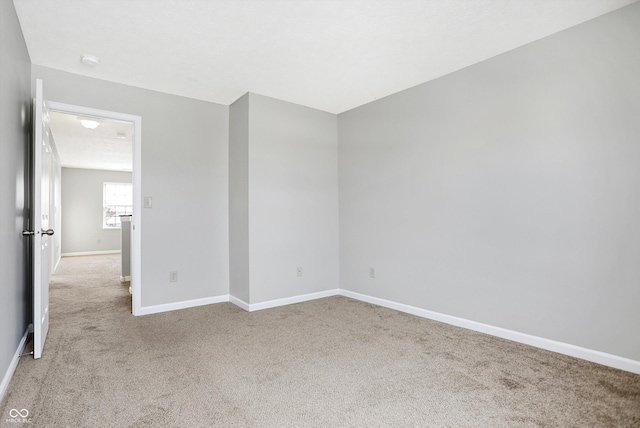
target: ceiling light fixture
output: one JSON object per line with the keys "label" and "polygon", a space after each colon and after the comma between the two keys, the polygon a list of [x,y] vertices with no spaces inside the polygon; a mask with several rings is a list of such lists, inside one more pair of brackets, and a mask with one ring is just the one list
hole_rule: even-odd
{"label": "ceiling light fixture", "polygon": [[81,61],[84,65],[92,67],[97,65],[100,63],[100,59],[97,57],[93,55],[92,55],[85,54],[81,55]]}
{"label": "ceiling light fixture", "polygon": [[101,123],[100,119],[82,117],[78,117],[78,119],[82,125],[84,127],[88,129],[94,129],[98,127]]}

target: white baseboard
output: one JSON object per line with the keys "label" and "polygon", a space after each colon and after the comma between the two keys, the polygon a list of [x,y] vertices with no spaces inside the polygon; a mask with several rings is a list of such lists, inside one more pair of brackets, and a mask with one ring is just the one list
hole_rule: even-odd
{"label": "white baseboard", "polygon": [[151,306],[142,307],[138,315],[145,315],[158,313],[206,305],[224,302],[229,302],[229,295],[219,295],[221,296],[216,296],[171,303]]}
{"label": "white baseboard", "polygon": [[120,279],[119,279],[121,283],[128,282],[132,281],[131,280],[131,276],[123,276],[125,277],[120,277]]}
{"label": "white baseboard", "polygon": [[104,251],[98,251],[78,252],[62,253],[61,256],[62,257],[81,256],[98,255],[113,254],[117,254],[121,253],[121,250],[108,250]]}
{"label": "white baseboard", "polygon": [[422,317],[452,325],[476,331],[536,347],[593,362],[633,373],[640,374],[640,362],[619,356],[548,339],[481,323],[420,308],[387,300],[345,290],[340,290],[340,295]]}
{"label": "white baseboard", "polygon": [[506,339],[543,349],[578,358],[633,373],[640,374],[640,361],[630,359],[598,351],[523,333],[473,321],[420,308],[396,302],[341,289],[334,289],[251,304],[231,295],[225,295],[146,307],[141,308],[140,315],[152,314],[198,306],[224,302],[230,302],[246,311],[250,312],[339,295],[433,320]]}
{"label": "white baseboard", "polygon": [[250,310],[250,305],[244,301],[231,295],[229,295],[229,302],[239,307],[244,310],[249,312]]}
{"label": "white baseboard", "polygon": [[339,289],[333,289],[324,291],[289,297],[251,304],[249,304],[237,298],[230,296],[230,302],[249,312],[293,304],[328,297],[340,294]]}
{"label": "white baseboard", "polygon": [[33,331],[33,324],[29,324],[21,340],[18,345],[17,349],[4,376],[0,385],[0,403],[4,398],[5,394],[19,361],[20,355],[22,354],[27,343],[27,338],[29,334]]}

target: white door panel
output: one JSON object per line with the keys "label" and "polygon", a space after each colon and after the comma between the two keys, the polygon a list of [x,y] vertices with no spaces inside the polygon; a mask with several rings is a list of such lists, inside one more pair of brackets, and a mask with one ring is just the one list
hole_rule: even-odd
{"label": "white door panel", "polygon": [[34,103],[33,164],[33,233],[32,258],[33,262],[34,358],[41,358],[49,325],[49,285],[51,273],[52,251],[51,235],[53,234],[49,221],[52,203],[51,192],[53,160],[52,141],[51,132],[49,128],[49,113],[43,91],[43,82],[39,78],[36,82],[36,98]]}

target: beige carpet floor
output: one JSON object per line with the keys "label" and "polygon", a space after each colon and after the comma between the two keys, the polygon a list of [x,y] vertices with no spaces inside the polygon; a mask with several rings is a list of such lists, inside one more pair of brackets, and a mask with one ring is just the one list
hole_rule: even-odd
{"label": "beige carpet floor", "polygon": [[31,426],[160,427],[375,427],[548,427],[640,427],[640,376],[341,297],[334,297],[250,313],[227,303],[140,317],[130,315],[130,295],[118,280],[118,255],[64,258],[51,287],[51,325],[42,360],[34,360],[29,356],[22,358],[0,409],[0,426],[24,426],[11,421],[10,409],[28,409]]}

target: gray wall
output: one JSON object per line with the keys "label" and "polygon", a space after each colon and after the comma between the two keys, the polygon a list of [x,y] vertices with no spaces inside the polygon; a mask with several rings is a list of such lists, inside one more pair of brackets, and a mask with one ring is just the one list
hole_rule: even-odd
{"label": "gray wall", "polygon": [[[640,309],[640,27],[640,3],[628,7],[428,83],[339,115],[340,244],[341,288],[484,323],[634,359],[640,361]],[[376,267],[377,278],[369,278],[368,266]]]}
{"label": "gray wall", "polygon": [[[251,282],[250,303],[254,303],[339,288],[338,236],[337,116],[333,114],[251,93],[249,100],[249,255]],[[297,266],[303,267],[303,277],[296,277]]]}
{"label": "gray wall", "polygon": [[[228,107],[211,103],[118,84],[33,65],[32,80],[43,78],[45,91],[49,100],[64,103],[142,116],[142,195],[153,197],[153,208],[143,209],[141,229],[142,265],[142,307],[229,294],[228,192]],[[178,271],[178,283],[169,283],[169,271]]]}
{"label": "gray wall", "polygon": [[62,225],[61,236],[62,254],[84,252],[112,251],[121,249],[121,229],[106,229],[102,228],[103,204],[103,186],[104,182],[131,183],[132,177],[132,172],[96,170],[69,168],[62,168]]}
{"label": "gray wall", "polygon": [[22,337],[31,321],[31,297],[26,265],[26,238],[22,237],[21,232],[26,226],[25,178],[26,150],[28,144],[30,109],[30,60],[12,1],[0,1],[0,195],[0,270],[2,277],[0,284],[0,382],[3,380]]}
{"label": "gray wall", "polygon": [[[251,304],[338,288],[338,204],[337,159],[337,117],[333,114],[251,93],[236,101],[231,108],[231,197],[233,210],[237,211],[237,228],[231,228],[232,255],[231,271],[238,281],[232,281],[231,294]],[[297,276],[296,267],[303,267],[303,276]]]}
{"label": "gray wall", "polygon": [[230,106],[229,131],[229,221],[230,227],[229,231],[230,241],[230,295],[248,303],[250,294],[249,249],[249,198],[248,190],[249,168],[249,94],[245,94]]}

